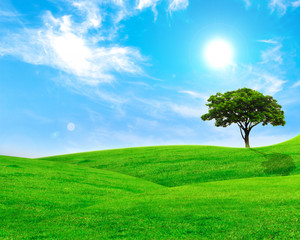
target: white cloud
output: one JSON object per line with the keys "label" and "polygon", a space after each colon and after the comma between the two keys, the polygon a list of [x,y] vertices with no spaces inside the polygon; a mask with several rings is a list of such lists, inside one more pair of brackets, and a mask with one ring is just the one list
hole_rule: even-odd
{"label": "white cloud", "polygon": [[288,8],[291,7],[296,8],[300,6],[300,2],[299,0],[295,1],[287,0],[270,0],[269,3],[269,8],[270,8],[272,13],[276,11],[281,16],[285,14],[286,14]]}
{"label": "white cloud", "polygon": [[[168,10],[170,13],[175,11],[182,10],[187,8],[189,4],[189,0],[168,0]],[[136,9],[141,10],[151,7],[154,13],[158,13],[156,11],[156,7],[161,0],[137,0],[137,2]]]}
{"label": "white cloud", "polygon": [[274,44],[278,44],[279,42],[277,40],[273,39],[266,39],[264,40],[258,40],[258,42],[267,43]]}
{"label": "white cloud", "polygon": [[[63,16],[55,16],[49,11],[44,13],[43,18],[42,27],[38,28],[24,28],[8,34],[0,36],[0,56],[6,55],[10,55],[30,64],[49,66],[65,73],[64,76],[66,86],[72,86],[73,90],[80,92],[81,90],[87,94],[91,91],[82,86],[96,86],[102,83],[110,83],[118,78],[116,77],[122,74],[137,76],[145,75],[141,64],[146,60],[142,55],[138,49],[130,46],[121,46],[115,42],[120,21],[127,17],[136,15],[145,8],[151,7],[155,15],[157,14],[155,6],[162,1],[156,0],[140,0],[134,3],[122,0],[114,0],[110,1],[106,0],[100,2],[96,0],[65,0],[69,5],[65,11]],[[188,1],[172,1],[170,4],[172,11],[187,7]],[[0,15],[10,16],[12,13],[1,11]],[[99,91],[96,95],[110,99],[106,93],[104,97]],[[108,6],[112,9],[106,12]],[[120,102],[119,99],[113,102]],[[71,77],[66,77],[67,73]]]}
{"label": "white cloud", "polygon": [[300,0],[298,0],[293,2],[292,1],[292,5],[295,9],[296,8],[300,6]]}
{"label": "white cloud", "polygon": [[261,52],[261,60],[256,63],[248,65],[238,65],[234,71],[225,76],[226,79],[231,79],[230,86],[228,86],[229,90],[231,86],[237,88],[248,87],[259,91],[265,94],[274,95],[279,92],[283,90],[284,85],[287,81],[285,77],[286,75],[286,64],[284,60],[284,55],[281,49],[282,44],[280,43],[275,46],[273,42],[267,44],[272,44],[271,48],[268,46],[266,50]]}
{"label": "white cloud", "polygon": [[156,99],[135,98],[136,101],[142,103],[143,105],[143,110],[148,113],[146,114],[153,118],[158,119],[162,121],[167,120],[171,118],[174,118],[174,114],[185,118],[199,118],[206,112],[206,108],[204,104],[204,100],[200,102],[201,101],[194,100],[196,101],[189,102],[186,100],[182,99],[179,101],[173,101],[162,99],[164,100]]}
{"label": "white cloud", "polygon": [[201,99],[205,101],[209,98],[209,96],[205,94],[199,93],[194,91],[186,90],[182,90],[184,91],[180,91],[178,92],[186,94],[192,97],[197,99]]}
{"label": "white cloud", "polygon": [[92,1],[88,1],[82,0],[84,1],[71,1],[70,3],[75,7],[83,14],[84,14],[86,19],[82,28],[83,29],[96,28],[101,26],[102,21],[102,17],[100,13],[100,10],[96,4]]}
{"label": "white cloud", "polygon": [[182,10],[187,8],[189,4],[189,1],[187,0],[170,0],[169,2],[168,11],[171,13],[175,11]]}
{"label": "white cloud", "polygon": [[140,10],[141,11],[146,8],[152,7],[150,8],[152,9],[154,16],[154,20],[156,21],[158,14],[158,12],[156,8],[157,4],[160,1],[158,0],[139,0],[137,6],[136,4],[136,9]]}
{"label": "white cloud", "polygon": [[200,118],[204,111],[204,109],[202,112],[200,106],[195,107],[183,105],[175,104],[170,104],[170,109],[174,112],[182,116],[182,117],[195,118]]}
{"label": "white cloud", "polygon": [[[257,66],[246,66],[241,68],[236,71],[236,78],[238,78],[239,83],[240,87],[248,87],[264,93],[264,94],[273,95],[283,90],[283,85],[287,82],[283,77],[281,73],[277,73],[274,69],[274,72],[268,70],[264,68],[266,66],[255,65]],[[239,77],[245,72],[248,71],[247,76],[246,74],[244,78]]]}
{"label": "white cloud", "polygon": [[295,82],[292,86],[292,88],[295,88],[300,86],[300,81]]}
{"label": "white cloud", "polygon": [[268,95],[274,95],[283,90],[284,85],[287,81],[285,79],[285,73],[281,71],[281,67],[273,63],[267,63],[263,63],[265,64],[260,63],[252,65],[246,65],[237,67],[237,68],[231,77],[234,81],[229,85],[233,84],[234,88],[241,88],[246,87],[254,89]]}
{"label": "white cloud", "polygon": [[8,11],[0,10],[0,17],[15,17],[18,16],[14,13],[10,11]]}
{"label": "white cloud", "polygon": [[124,6],[124,0],[112,0],[112,2],[116,5],[120,6]]}
{"label": "white cloud", "polygon": [[[285,15],[289,8],[296,8],[300,7],[300,0],[267,0],[268,7],[271,11],[271,13],[277,12],[276,13],[280,16],[281,16]],[[251,0],[243,0],[246,6],[246,8],[250,7],[251,5],[256,3],[258,7],[260,7],[261,1]]]}
{"label": "white cloud", "polygon": [[282,47],[282,44],[280,43],[275,43],[277,44],[273,47],[269,48],[266,50],[261,52],[261,56],[262,62],[260,63],[266,63],[275,62],[279,64],[281,64],[283,63],[282,52],[280,51]]}
{"label": "white cloud", "polygon": [[255,89],[263,92],[266,94],[273,95],[278,92],[282,91],[284,83],[288,82],[284,78],[285,72],[283,66],[284,65],[282,49],[282,43],[277,39],[269,39],[267,40],[261,40],[257,41],[268,44],[267,49],[261,52],[261,61],[257,64],[253,66],[248,66],[248,70],[249,74],[247,77],[248,78],[247,85]]}
{"label": "white cloud", "polygon": [[269,39],[265,40],[260,40],[257,42],[265,43],[267,44],[267,48],[263,51],[261,51],[261,57],[262,61],[259,63],[274,63],[274,61],[277,65],[281,65],[283,62],[283,54],[281,50],[283,46],[280,39]]}
{"label": "white cloud", "polygon": [[57,69],[73,75],[84,84],[92,85],[96,85],[100,83],[114,81],[116,73],[122,73],[138,75],[143,73],[140,64],[144,59],[138,50],[134,48],[121,46],[115,44],[109,47],[101,46],[101,42],[95,44],[87,33],[89,28],[95,28],[100,26],[101,22],[99,17],[96,21],[91,20],[90,13],[86,13],[88,19],[81,24],[74,23],[70,15],[66,15],[56,19],[49,11],[44,16],[44,27],[37,29],[25,29],[20,32],[11,34],[1,39],[0,46],[0,55],[12,55],[26,62],[37,65],[44,65],[53,67]]}
{"label": "white cloud", "polygon": [[269,2],[269,6],[271,10],[272,14],[276,9],[279,14],[280,15],[284,15],[286,13],[287,7],[288,6],[285,0],[270,0]]}
{"label": "white cloud", "polygon": [[258,68],[257,72],[253,72],[253,74],[254,78],[250,81],[248,83],[253,89],[262,91],[266,94],[271,95],[277,94],[276,93],[281,91],[283,88],[283,84],[287,82],[283,80],[277,76],[271,74],[267,72],[261,71]]}
{"label": "white cloud", "polygon": [[149,7],[153,7],[154,5],[154,8],[159,0],[139,0],[137,3],[136,9],[141,10],[142,10]]}
{"label": "white cloud", "polygon": [[20,15],[10,2],[5,0],[1,0],[0,3],[0,22],[10,22],[10,23],[14,22],[14,23],[18,22],[18,18],[21,17],[21,13]]}

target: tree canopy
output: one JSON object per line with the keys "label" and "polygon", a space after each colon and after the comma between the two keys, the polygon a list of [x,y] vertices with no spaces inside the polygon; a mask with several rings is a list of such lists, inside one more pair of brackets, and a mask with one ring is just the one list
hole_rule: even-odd
{"label": "tree canopy", "polygon": [[224,92],[224,94],[220,93],[210,96],[206,105],[209,107],[208,113],[201,116],[203,121],[215,119],[215,126],[220,127],[226,127],[234,123],[235,123],[239,126],[241,135],[245,142],[245,147],[250,147],[249,140],[249,134],[253,127],[261,123],[264,126],[270,123],[273,126],[285,125],[284,112],[281,108],[282,108],[272,96],[264,95],[258,91],[247,88],[244,88],[233,91]]}

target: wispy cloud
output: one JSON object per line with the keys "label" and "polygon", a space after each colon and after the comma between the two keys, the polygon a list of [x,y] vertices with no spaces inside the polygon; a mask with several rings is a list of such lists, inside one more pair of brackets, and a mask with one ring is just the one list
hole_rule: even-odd
{"label": "wispy cloud", "polygon": [[[142,66],[147,60],[138,49],[133,46],[126,46],[118,44],[117,32],[121,21],[127,18],[135,15],[145,8],[152,7],[153,12],[160,0],[141,0],[132,2],[120,0],[106,1],[101,2],[94,0],[65,0],[68,6],[63,13],[63,15],[55,14],[49,11],[43,13],[41,27],[37,28],[33,27],[24,27],[20,30],[10,30],[10,33],[0,36],[0,56],[6,55],[10,55],[30,64],[49,66],[65,73],[63,78],[56,78],[65,80],[63,84],[78,92],[90,93],[89,86],[93,89],[94,87],[104,83],[111,83],[118,80],[121,75],[138,76],[146,76]],[[187,1],[169,1],[170,10],[175,11],[187,6]],[[109,94],[100,94],[97,87],[98,93],[93,95],[98,95],[109,101],[121,102],[113,97],[109,97]],[[0,11],[0,15],[11,16],[12,13]],[[71,75],[67,78],[65,74]]]}
{"label": "wispy cloud", "polygon": [[0,3],[0,22],[15,22],[21,14],[19,14],[9,1],[5,0],[1,0]]}
{"label": "wispy cloud", "polygon": [[289,7],[296,8],[300,6],[300,1],[298,0],[297,1],[293,0],[270,0],[269,3],[269,8],[270,8],[272,13],[276,11],[280,16],[282,16],[286,14],[287,10]]}
{"label": "wispy cloud", "polygon": [[257,64],[249,66],[246,66],[247,70],[244,70],[248,72],[247,79],[247,85],[257,90],[263,91],[266,94],[273,95],[278,92],[282,91],[284,83],[288,82],[284,78],[285,74],[282,48],[283,46],[279,39],[266,39],[257,41],[262,43],[267,44],[267,48],[261,52],[261,61]]}
{"label": "wispy cloud", "polygon": [[205,94],[199,93],[194,91],[188,90],[181,90],[183,91],[179,91],[179,93],[183,93],[188,95],[192,97],[197,99],[201,99],[205,101],[209,98],[209,96]]}
{"label": "wispy cloud", "polygon": [[144,9],[151,7],[152,10],[154,15],[154,20],[156,21],[158,13],[157,8],[156,10],[157,3],[158,5],[159,0],[139,0],[136,6],[136,10],[137,9],[141,11]]}
{"label": "wispy cloud", "polygon": [[201,110],[200,106],[190,106],[179,104],[169,104],[170,108],[174,113],[178,114],[183,117],[192,118],[200,118],[203,113],[204,113],[204,108],[201,112]]}
{"label": "wispy cloud", "polygon": [[[280,38],[273,38],[275,39],[259,40],[259,47],[265,49],[259,52],[260,56],[258,61],[250,64],[238,64],[230,71],[222,72],[222,76],[216,75],[218,78],[223,79],[228,83],[224,86],[216,87],[216,91],[227,91],[230,89],[245,87],[248,87],[262,92],[265,94],[274,95],[282,91],[284,88],[285,83],[287,83],[286,72],[288,68],[288,64],[291,60],[288,55],[282,50],[284,49],[283,42]],[[195,93],[188,93],[191,95],[195,95]],[[224,89],[219,89],[221,87]]]}
{"label": "wispy cloud", "polygon": [[295,88],[300,86],[300,81],[295,82],[292,86],[292,88]]}
{"label": "wispy cloud", "polygon": [[[154,14],[155,19],[156,21],[157,17],[158,13],[156,8],[159,3],[163,1],[157,0],[138,0],[137,2],[136,9],[141,10],[143,10],[147,8],[151,8]],[[173,12],[186,9],[187,8],[189,4],[189,0],[168,0],[168,9],[167,9],[170,14]]]}
{"label": "wispy cloud", "polygon": [[265,39],[263,40],[258,40],[258,42],[266,43],[273,44],[277,44],[280,42],[278,40],[274,39]]}
{"label": "wispy cloud", "polygon": [[83,24],[82,25],[81,29],[86,30],[90,28],[97,28],[101,26],[102,20],[102,15],[100,12],[100,10],[96,3],[94,1],[90,1],[80,0],[78,1],[69,1],[70,3],[80,11],[82,15],[84,15],[85,20]]}
{"label": "wispy cloud", "polygon": [[137,2],[136,9],[141,10],[142,10],[146,8],[153,7],[157,6],[156,5],[159,0],[138,0]]}
{"label": "wispy cloud", "polygon": [[[281,16],[285,15],[289,8],[298,8],[300,5],[300,0],[269,0],[267,1],[268,7],[271,11],[271,13],[275,13],[275,12],[280,16]],[[253,2],[254,3],[261,4],[261,1],[251,0],[243,0],[246,5],[247,8],[251,6]]]}
{"label": "wispy cloud", "polygon": [[0,17],[15,17],[18,15],[16,13],[9,11],[0,10]]}
{"label": "wispy cloud", "polygon": [[87,10],[86,21],[78,25],[73,22],[70,15],[66,15],[56,18],[48,11],[44,16],[44,27],[37,29],[24,29],[20,32],[11,34],[1,39],[0,50],[0,55],[12,55],[19,58],[24,61],[33,64],[50,66],[73,75],[79,79],[82,83],[90,85],[96,85],[100,83],[113,81],[116,73],[143,74],[140,64],[144,59],[138,50],[132,47],[126,47],[115,44],[109,47],[105,47],[101,43],[94,43],[87,34],[89,28],[99,27],[101,23],[101,18],[92,18]]}
{"label": "wispy cloud", "polygon": [[253,79],[249,82],[248,83],[253,89],[262,91],[266,94],[271,95],[277,94],[275,93],[282,91],[283,87],[283,84],[287,82],[288,81],[283,80],[279,77],[275,75],[268,72],[262,71],[261,69],[257,69],[251,74],[253,75]]}
{"label": "wispy cloud", "polygon": [[277,11],[279,15],[284,15],[286,12],[288,5],[286,1],[287,0],[270,0],[269,5],[270,8],[272,13],[275,11]]}
{"label": "wispy cloud", "polygon": [[300,6],[300,0],[299,0],[292,2],[292,6],[296,8]]}
{"label": "wispy cloud", "polygon": [[261,52],[261,59],[262,59],[261,63],[269,63],[274,62],[280,64],[282,64],[283,63],[282,52],[281,53],[282,44],[275,40],[272,39],[268,40],[260,40],[260,42],[271,44],[271,47],[270,47],[265,50]]}
{"label": "wispy cloud", "polygon": [[169,2],[168,11],[171,13],[175,11],[182,10],[187,8],[189,4],[189,1],[187,0],[170,0]]}
{"label": "wispy cloud", "polygon": [[206,110],[204,103],[207,99],[199,101],[200,100],[196,99],[192,101],[188,98],[181,98],[179,94],[178,100],[165,99],[161,99],[158,97],[154,99],[139,98],[135,98],[135,100],[143,105],[143,111],[147,113],[147,115],[153,118],[158,119],[162,121],[172,119],[174,119],[174,116],[184,118],[199,118]]}

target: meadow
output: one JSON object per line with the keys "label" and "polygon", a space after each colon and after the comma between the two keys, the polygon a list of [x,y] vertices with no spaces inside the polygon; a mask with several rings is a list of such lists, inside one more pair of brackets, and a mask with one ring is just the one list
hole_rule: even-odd
{"label": "meadow", "polygon": [[300,135],[288,141],[280,144],[258,148],[231,148],[208,146],[169,146],[145,147],[99,151],[64,155],[35,159],[0,156],[0,239],[7,239],[300,239]]}

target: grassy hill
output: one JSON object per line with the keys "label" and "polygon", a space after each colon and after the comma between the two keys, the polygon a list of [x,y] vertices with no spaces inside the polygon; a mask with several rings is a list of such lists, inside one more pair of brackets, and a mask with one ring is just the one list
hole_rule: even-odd
{"label": "grassy hill", "polygon": [[169,187],[178,186],[202,182],[216,181],[241,178],[259,177],[296,174],[300,174],[300,135],[293,139],[283,143],[267,147],[246,149],[244,148],[232,148],[208,146],[171,146],[147,147],[120,149],[90,152],[48,157],[44,160],[62,162],[95,168],[108,170],[125,174],[137,177]]}
{"label": "grassy hill", "polygon": [[170,146],[120,149],[56,156],[40,159],[30,159],[0,156],[0,239],[300,239],[300,147],[300,136],[286,142],[268,147],[249,149],[214,147],[210,146]]}

